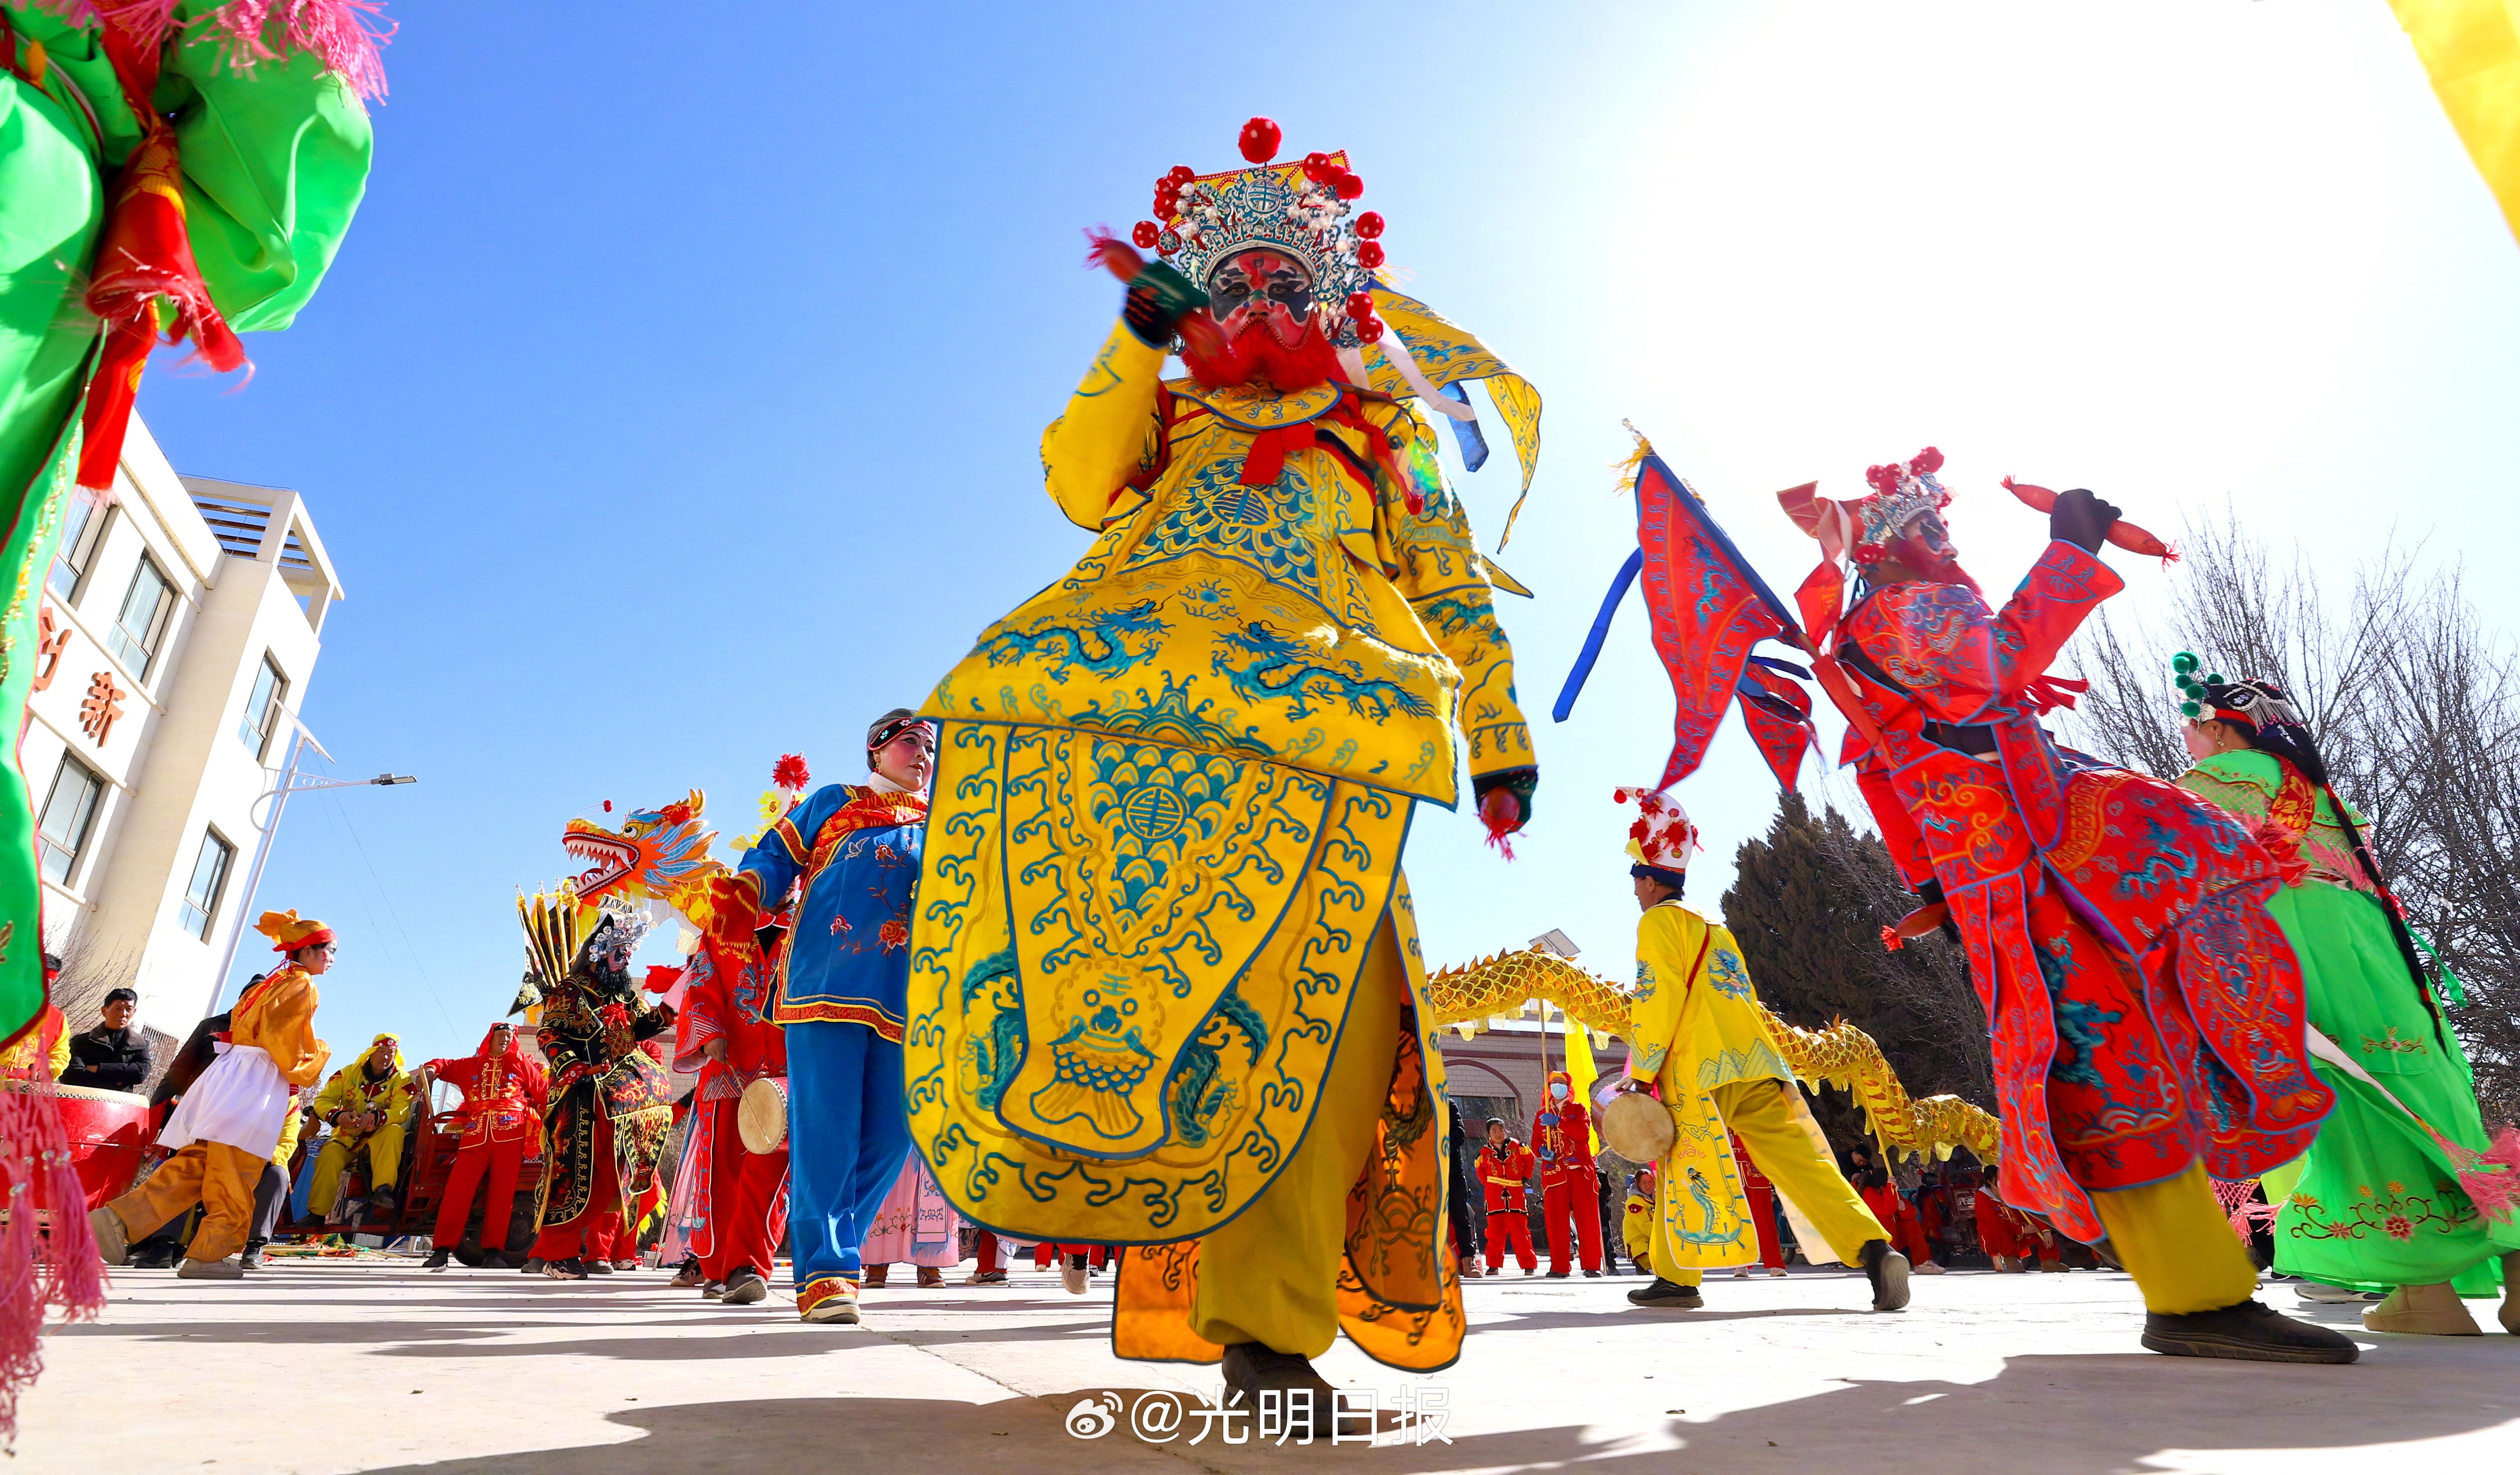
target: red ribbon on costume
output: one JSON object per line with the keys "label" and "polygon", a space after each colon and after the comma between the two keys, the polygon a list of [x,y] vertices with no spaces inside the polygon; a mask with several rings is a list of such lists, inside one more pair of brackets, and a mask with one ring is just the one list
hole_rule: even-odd
{"label": "red ribbon on costume", "polygon": [[112,487],[145,363],[162,334],[168,343],[191,339],[202,359],[222,374],[249,366],[243,345],[213,304],[189,244],[177,141],[171,123],[152,104],[163,49],[143,44],[109,17],[102,26],[103,43],[130,108],[147,132],[115,179],[85,302],[106,324],[106,339],[89,386],[82,421],[84,442],[76,473],[79,485],[100,490]]}
{"label": "red ribbon on costume", "polygon": [[[1372,424],[1362,413],[1350,392],[1344,391],[1334,405],[1311,421],[1255,431],[1238,479],[1238,485],[1267,486],[1275,484],[1282,474],[1287,454],[1314,444],[1317,423],[1329,422],[1345,425],[1365,435],[1369,455],[1401,488],[1406,505],[1413,515],[1423,512],[1423,499],[1396,461],[1388,434]],[[1366,477],[1366,491],[1370,494],[1375,490]]]}

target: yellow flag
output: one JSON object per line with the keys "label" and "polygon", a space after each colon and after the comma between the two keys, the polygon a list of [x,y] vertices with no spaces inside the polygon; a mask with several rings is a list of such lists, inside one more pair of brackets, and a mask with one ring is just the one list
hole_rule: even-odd
{"label": "yellow flag", "polygon": [[2410,38],[2445,112],[2500,206],[2515,236],[2520,236],[2520,0],[2390,0],[2398,20]]}
{"label": "yellow flag", "polygon": [[1591,1109],[1591,1092],[1598,1074],[1587,1029],[1580,1022],[1569,1019],[1566,1023],[1565,1044],[1566,1068],[1570,1078],[1570,1099]]}

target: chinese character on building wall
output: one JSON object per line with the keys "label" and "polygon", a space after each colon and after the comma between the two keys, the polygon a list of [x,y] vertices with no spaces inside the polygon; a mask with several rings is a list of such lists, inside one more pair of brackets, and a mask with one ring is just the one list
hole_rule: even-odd
{"label": "chinese character on building wall", "polygon": [[48,604],[39,609],[37,653],[40,663],[31,681],[31,692],[41,692],[49,688],[72,631],[63,624],[53,607]]}
{"label": "chinese character on building wall", "polygon": [[80,726],[102,748],[108,740],[112,727],[122,714],[119,702],[126,694],[114,682],[110,673],[101,671],[94,674],[87,695],[80,705]]}

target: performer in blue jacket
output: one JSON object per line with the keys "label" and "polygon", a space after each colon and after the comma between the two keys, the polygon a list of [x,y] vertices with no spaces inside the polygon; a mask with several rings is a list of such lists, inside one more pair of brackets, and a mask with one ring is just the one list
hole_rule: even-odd
{"label": "performer in blue jacket", "polygon": [[750,946],[753,932],[796,891],[792,927],[781,956],[772,1020],[786,1029],[789,1076],[790,1217],[794,1284],[799,1314],[806,1322],[857,1322],[861,1238],[910,1152],[902,1053],[912,895],[920,871],[934,745],[933,730],[907,709],[894,709],[873,724],[866,738],[871,777],[864,785],[827,785],[771,827],[743,860],[731,891],[720,896],[712,926],[728,939]]}

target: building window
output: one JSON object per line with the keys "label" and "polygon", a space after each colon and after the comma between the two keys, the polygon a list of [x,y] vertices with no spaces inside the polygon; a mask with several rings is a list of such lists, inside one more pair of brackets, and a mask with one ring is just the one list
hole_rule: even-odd
{"label": "building window", "polygon": [[40,821],[40,867],[42,877],[67,886],[70,872],[89,837],[104,784],[99,777],[76,759],[64,755]]}
{"label": "building window", "polygon": [[267,750],[272,733],[278,725],[289,684],[271,656],[267,652],[254,681],[238,732],[239,738],[259,760]]}
{"label": "building window", "polygon": [[97,514],[102,495],[74,488],[68,495],[58,551],[47,585],[63,603],[72,602],[100,538],[105,519]]}
{"label": "building window", "polygon": [[181,913],[182,925],[191,935],[205,941],[234,857],[234,849],[213,830],[205,830]]}
{"label": "building window", "polygon": [[146,682],[175,599],[173,590],[152,559],[142,557],[115,624],[107,639],[107,647],[141,681]]}

